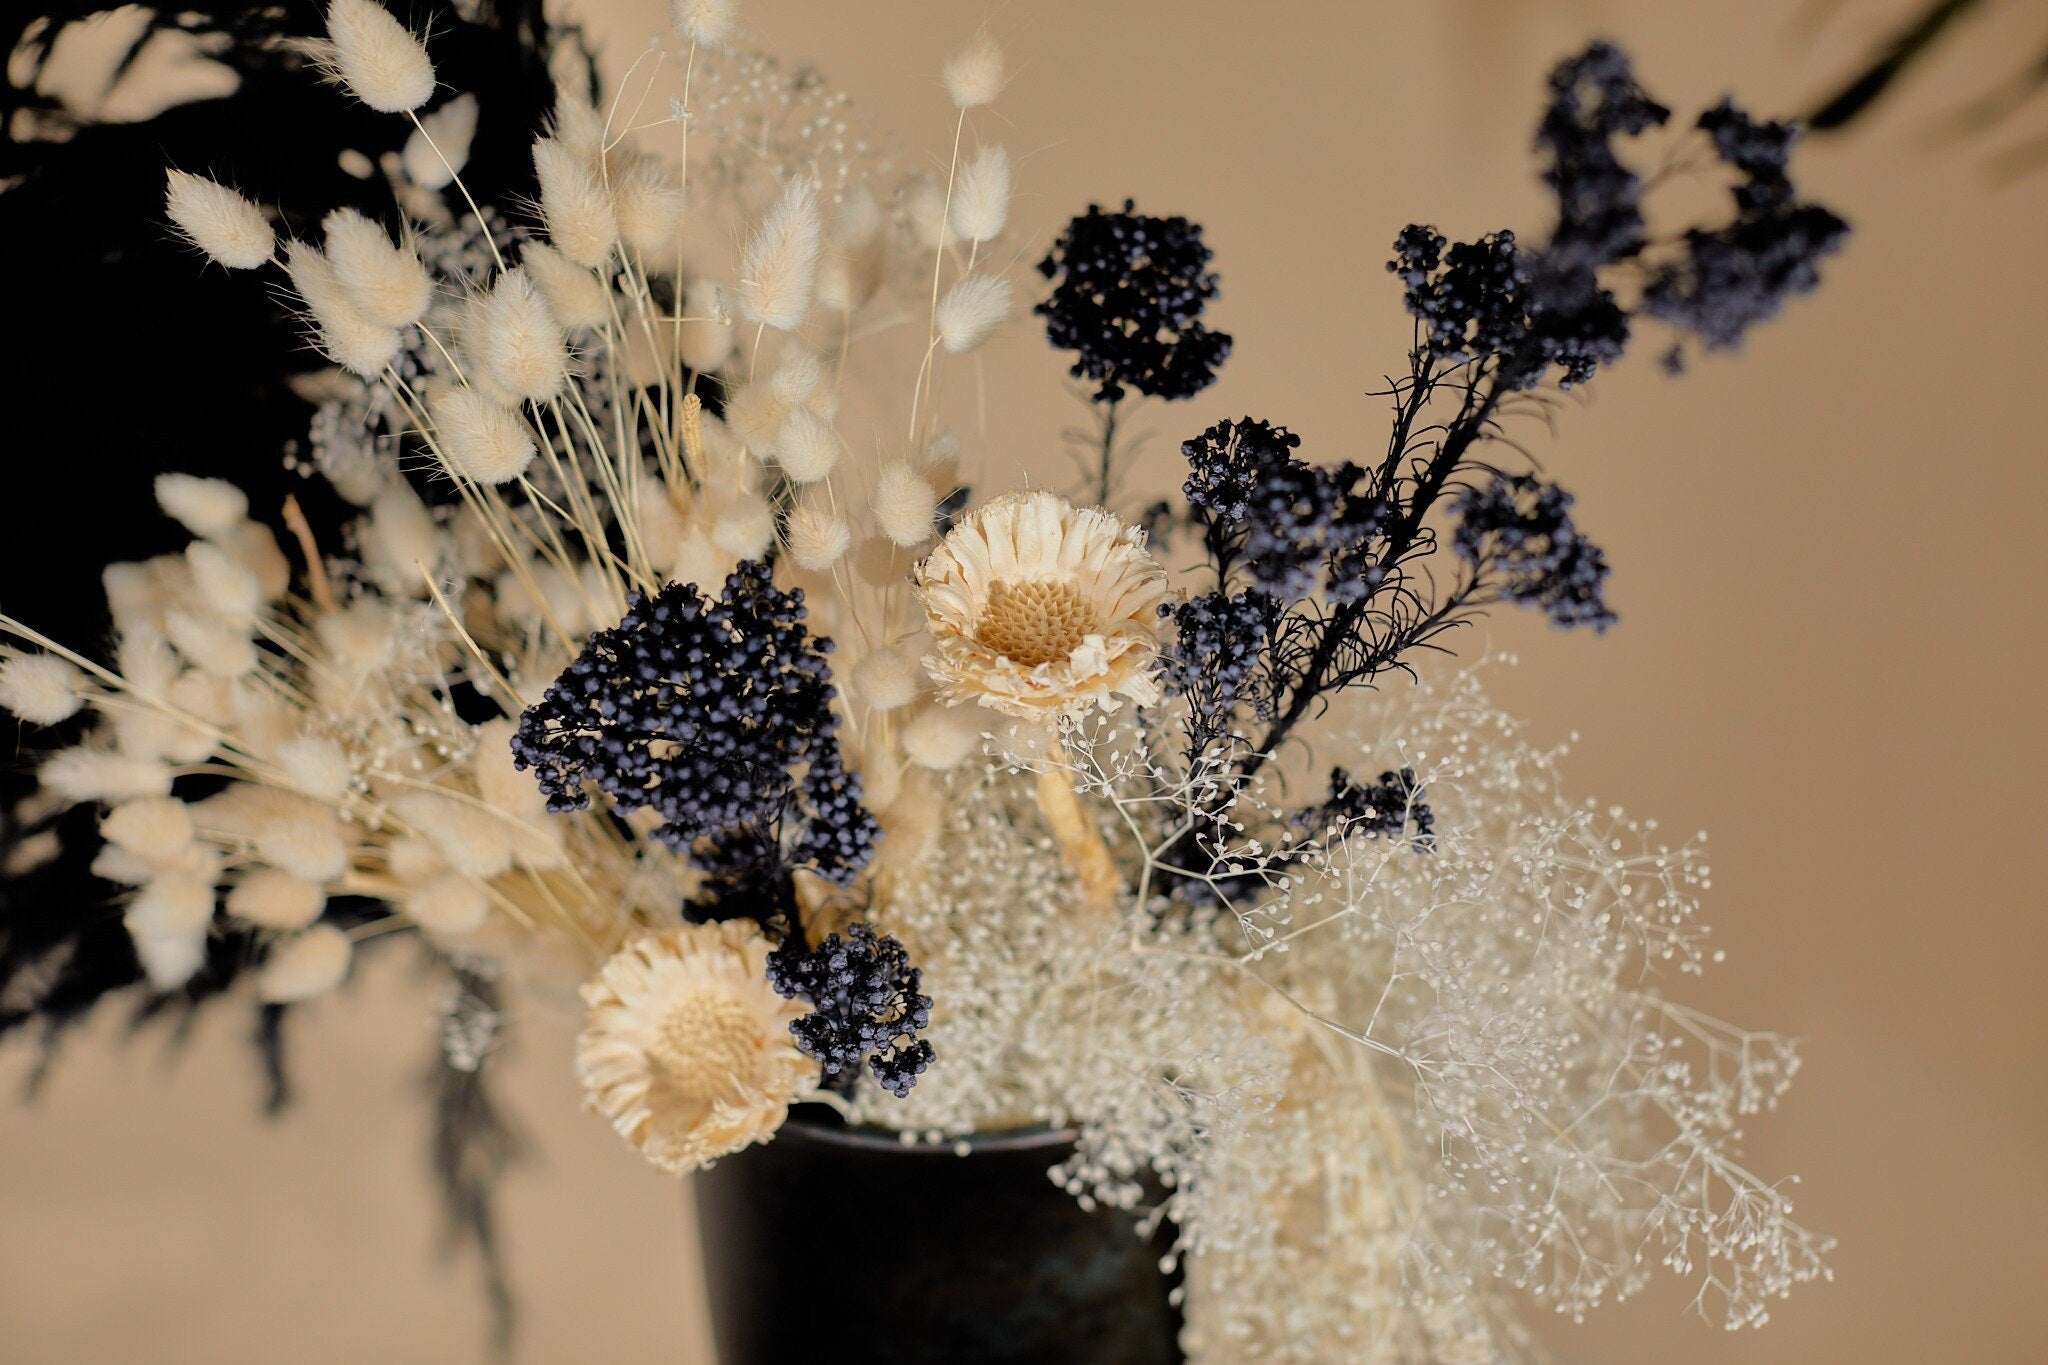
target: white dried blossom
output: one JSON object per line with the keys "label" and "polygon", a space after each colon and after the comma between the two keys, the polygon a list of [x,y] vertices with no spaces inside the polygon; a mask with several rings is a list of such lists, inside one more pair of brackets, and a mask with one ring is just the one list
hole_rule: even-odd
{"label": "white dried blossom", "polygon": [[917,568],[915,579],[936,646],[927,663],[950,701],[973,702],[1022,717],[1050,717],[1095,706],[1113,710],[1124,699],[1150,704],[1160,696],[1154,673],[1162,627],[1158,609],[1166,594],[1164,573],[1143,547],[1143,533],[1100,510],[1077,509],[1055,494],[1011,494],[986,504],[963,520]]}

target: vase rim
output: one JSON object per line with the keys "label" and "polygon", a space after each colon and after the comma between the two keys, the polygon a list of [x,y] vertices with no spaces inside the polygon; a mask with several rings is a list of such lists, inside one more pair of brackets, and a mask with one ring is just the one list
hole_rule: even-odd
{"label": "vase rim", "polygon": [[956,1156],[982,1152],[1051,1150],[1071,1145],[1078,1135],[1074,1129],[1033,1124],[979,1131],[932,1143],[914,1135],[906,1140],[906,1131],[870,1125],[825,1122],[799,1108],[793,1112],[776,1135],[776,1141],[793,1140],[820,1145],[917,1156]]}

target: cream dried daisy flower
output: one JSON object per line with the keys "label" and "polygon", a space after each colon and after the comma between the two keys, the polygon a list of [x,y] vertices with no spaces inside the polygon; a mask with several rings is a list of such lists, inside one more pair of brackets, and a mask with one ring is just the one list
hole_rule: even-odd
{"label": "cream dried daisy flower", "polygon": [[680,1175],[769,1137],[781,1126],[790,1104],[816,1087],[818,1065],[797,1049],[788,1026],[805,1008],[776,994],[764,976],[770,943],[748,922],[730,922],[679,927],[637,939],[616,952],[581,990],[589,1011],[578,1042],[577,1069],[589,1108],[606,1116],[621,1135],[662,1171]]}
{"label": "cream dried daisy flower", "polygon": [[1046,720],[1095,705],[1115,711],[1123,699],[1150,705],[1161,698],[1156,669],[1163,623],[1159,609],[1167,594],[1163,570],[1144,548],[1144,533],[1100,509],[1081,509],[1049,492],[1022,492],[999,497],[963,519],[916,569],[915,581],[937,649],[924,660],[948,703],[972,701],[1016,717]]}

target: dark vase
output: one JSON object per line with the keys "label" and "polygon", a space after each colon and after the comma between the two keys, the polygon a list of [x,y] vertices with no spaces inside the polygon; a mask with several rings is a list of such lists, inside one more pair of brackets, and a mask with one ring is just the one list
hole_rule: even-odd
{"label": "dark vase", "polygon": [[829,1109],[799,1107],[773,1141],[726,1158],[693,1179],[719,1365],[1172,1365],[1183,1360],[1177,1341],[1181,1318],[1168,1299],[1175,1281],[1159,1270],[1171,1231],[1143,1240],[1131,1215],[1106,1209],[1086,1211],[1046,1175],[1072,1149],[1068,1135],[1040,1129],[985,1134],[956,1147],[907,1146],[892,1132],[845,1126]]}

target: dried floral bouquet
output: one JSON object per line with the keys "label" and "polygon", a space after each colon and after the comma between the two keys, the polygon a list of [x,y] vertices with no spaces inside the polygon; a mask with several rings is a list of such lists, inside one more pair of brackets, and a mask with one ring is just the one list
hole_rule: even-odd
{"label": "dried floral bouquet", "polygon": [[[116,638],[105,662],[8,619],[0,702],[29,725],[57,727],[10,869],[50,856],[60,811],[98,809],[99,855],[147,992],[221,994],[247,975],[269,1019],[340,984],[367,940],[417,934],[450,977],[444,1133],[455,1202],[481,1195],[469,1144],[503,999],[579,994],[588,1013],[574,1061],[592,1107],[662,1171],[686,1172],[772,1137],[799,1100],[924,1141],[1039,1123],[1077,1134],[1054,1178],[1076,1197],[1170,1222],[1194,1360],[1488,1360],[1532,1355],[1514,1293],[1571,1315],[1638,1290],[1660,1264],[1696,1282],[1701,1311],[1738,1326],[1823,1268],[1825,1245],[1733,1151],[1739,1122],[1776,1102],[1796,1067],[1783,1039],[1733,1029],[1665,996],[1658,979],[1705,966],[1700,850],[1568,796],[1556,762],[1486,700],[1479,671],[1436,663],[1446,632],[1504,600],[1601,631],[1608,563],[1509,432],[1661,324],[1669,363],[1730,346],[1816,279],[1847,228],[1787,178],[1794,131],[1721,103],[1680,133],[1606,44],[1555,68],[1535,142],[1558,219],[1541,243],[1403,229],[1390,261],[1416,330],[1385,433],[1342,464],[1307,457],[1282,425],[1224,419],[1186,440],[1182,499],[1123,506],[1131,407],[1199,395],[1232,344],[1202,320],[1218,283],[1196,224],[1091,206],[1044,255],[1038,314],[1096,415],[1080,496],[976,486],[970,469],[1000,438],[955,414],[983,342],[1018,311],[1010,161],[981,118],[1007,79],[997,42],[977,35],[943,71],[956,116],[944,175],[914,172],[816,78],[739,49],[729,3],[675,0],[672,29],[606,98],[564,60],[553,120],[533,144],[534,201],[478,203],[461,178],[477,102],[438,85],[427,42],[373,0],[333,0],[314,60],[347,98],[411,124],[403,155],[385,162],[403,220],[334,211],[314,239],[277,240],[274,213],[212,177],[171,169],[167,217],[215,265],[272,272],[328,361],[302,472],[356,509],[338,544],[224,481],[164,472],[155,493],[190,545],[105,572]],[[1664,180],[1704,175],[1729,188],[1711,221],[1653,228],[1644,201]]]}

